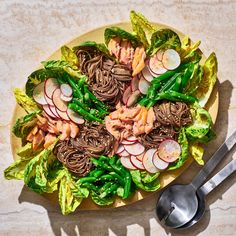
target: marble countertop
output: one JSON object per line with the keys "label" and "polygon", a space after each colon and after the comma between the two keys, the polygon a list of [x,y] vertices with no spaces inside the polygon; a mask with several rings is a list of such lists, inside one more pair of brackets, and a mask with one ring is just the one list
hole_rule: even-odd
{"label": "marble countertop", "polygon": [[[147,16],[154,22],[164,23],[190,35],[193,40],[202,40],[201,49],[208,56],[212,51],[216,52],[219,63],[219,92],[220,96],[219,113],[215,127],[218,138],[207,146],[206,157],[209,157],[224,140],[236,127],[236,72],[235,68],[236,62],[236,2],[223,0],[161,1],[122,0],[116,1],[103,0],[99,1],[91,0],[84,1],[74,0],[69,1],[63,0],[52,1],[46,0],[42,1],[36,0],[0,0],[0,69],[1,73],[0,82],[0,169],[0,173],[13,161],[10,146],[10,123],[15,102],[11,89],[17,86],[23,87],[27,77],[36,67],[40,61],[44,60],[62,44],[87,31],[105,24],[127,21],[131,8],[140,11]],[[0,199],[0,235],[83,235],[126,235],[131,236],[160,235],[235,235],[236,229],[236,195],[235,174],[228,180],[207,197],[207,212],[200,223],[188,230],[180,231],[163,229],[158,223],[155,213],[155,207],[158,193],[149,198],[129,206],[113,210],[91,211],[83,211],[67,216],[62,216],[58,207],[52,206],[45,198],[30,191],[24,187],[22,181],[5,181],[1,173],[0,180],[1,184]],[[178,183],[188,183],[201,168],[194,163],[183,175],[174,182]],[[223,166],[233,158],[234,149],[219,167]]]}

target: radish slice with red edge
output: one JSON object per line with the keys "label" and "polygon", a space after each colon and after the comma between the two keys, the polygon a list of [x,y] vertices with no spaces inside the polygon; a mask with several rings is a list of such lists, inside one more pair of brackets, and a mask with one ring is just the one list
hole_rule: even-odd
{"label": "radish slice with red edge", "polygon": [[69,121],[70,121],[70,117],[69,119],[67,112],[63,112],[56,108],[56,111],[59,116],[62,120]]}
{"label": "radish slice with red edge", "polygon": [[180,56],[179,56],[178,52],[173,49],[168,49],[164,52],[162,62],[164,67],[168,70],[173,70],[177,68],[179,66],[181,62]]}
{"label": "radish slice with red edge", "polygon": [[77,124],[83,124],[85,121],[79,114],[68,108],[67,110],[67,114],[71,121]]}
{"label": "radish slice with red edge", "polygon": [[142,94],[146,95],[150,86],[150,83],[146,80],[145,80],[143,76],[140,77],[139,86],[139,90]]}
{"label": "radish slice with red edge", "polygon": [[50,109],[48,104],[44,105],[43,104],[43,109],[48,116],[55,119],[56,118],[57,118],[52,112]]}
{"label": "radish slice with red edge", "polygon": [[126,140],[132,142],[134,142],[138,140],[138,138],[134,136],[129,136],[129,137],[124,140]]}
{"label": "radish slice with red edge", "polygon": [[158,50],[156,54],[157,60],[162,61],[164,52],[163,50],[159,50],[159,52]]}
{"label": "radish slice with red edge", "polygon": [[117,148],[116,154],[118,154],[124,151],[125,149],[123,145],[119,145],[118,150]]}
{"label": "radish slice with red edge", "polygon": [[44,97],[48,105],[50,105],[54,106],[54,104],[52,100],[51,98],[50,100],[50,98],[45,95],[47,94],[44,94]]}
{"label": "radish slice with red edge", "polygon": [[169,163],[166,162],[159,158],[157,151],[153,156],[153,160],[152,158],[153,163],[157,169],[161,170],[160,171],[164,170],[168,167]]}
{"label": "radish slice with red edge", "polygon": [[58,114],[56,110],[56,107],[54,106],[49,105],[49,108],[54,115],[58,118],[60,119],[61,118]]}
{"label": "radish slice with red edge", "polygon": [[45,81],[44,85],[44,89],[45,93],[48,97],[52,99],[52,96],[54,92],[58,87],[59,89],[59,85],[56,78],[49,78]]}
{"label": "radish slice with red edge", "polygon": [[149,82],[151,82],[152,81],[154,77],[150,72],[147,66],[145,66],[141,73],[142,73],[142,75],[146,81],[147,80]]}
{"label": "radish slice with red edge", "polygon": [[133,92],[137,90],[138,90],[139,78],[137,74],[136,76],[132,78],[130,88],[131,86],[131,91]]}
{"label": "radish slice with red edge", "polygon": [[142,154],[145,150],[145,148],[141,143],[137,142],[136,143],[129,145],[124,145],[126,151],[131,155],[137,156],[138,155]]}
{"label": "radish slice with red edge", "polygon": [[166,162],[170,163],[176,161],[180,156],[181,152],[181,148],[179,144],[179,143],[174,140],[170,139],[168,139],[163,141],[162,141],[159,146],[157,152],[159,158]]}
{"label": "radish slice with red edge", "polygon": [[121,143],[125,145],[130,145],[135,143],[137,141],[131,141],[123,140]]}
{"label": "radish slice with red edge", "polygon": [[137,169],[131,162],[129,157],[123,157],[123,155],[120,159],[122,165],[126,168],[132,170],[136,170]]}
{"label": "radish slice with red edge", "polygon": [[61,91],[58,87],[53,93],[52,98],[53,102],[57,109],[58,109],[63,112],[67,111],[67,103],[60,98],[61,92]]}
{"label": "radish slice with red edge", "polygon": [[64,96],[69,97],[71,97],[73,92],[72,87],[71,89],[70,85],[66,84],[61,84],[60,87],[61,92]]}
{"label": "radish slice with red edge", "polygon": [[137,157],[132,155],[130,158],[130,160],[133,165],[134,166],[138,169],[141,170],[145,170],[144,166],[143,165],[142,161],[138,160]]}
{"label": "radish slice with red edge", "polygon": [[144,168],[150,173],[155,173],[159,172],[159,169],[157,168],[156,167],[153,163],[152,158],[153,160],[153,155],[156,153],[157,149],[151,148],[153,149],[148,149],[144,155],[143,158],[143,160],[142,160]]}
{"label": "radish slice with red edge", "polygon": [[41,105],[46,105],[47,103],[47,102],[44,96],[45,96],[44,91],[44,82],[41,82],[41,83],[37,85],[33,91],[33,97],[36,102]]}
{"label": "radish slice with red edge", "polygon": [[118,154],[119,156],[128,157],[131,155],[125,150],[124,150]]}
{"label": "radish slice with red edge", "polygon": [[144,154],[145,153],[141,154],[137,156],[136,155],[137,160],[141,161],[142,162]]}
{"label": "radish slice with red edge", "polygon": [[141,94],[139,90],[135,90],[137,91],[134,91],[128,99],[126,105],[128,107],[130,107],[136,103]]}
{"label": "radish slice with red edge", "polygon": [[128,100],[132,93],[131,88],[129,85],[124,92],[122,99],[123,103],[126,104]]}
{"label": "radish slice with red edge", "polygon": [[149,66],[150,72],[154,72],[152,73],[159,75],[165,73],[167,70],[164,66],[161,61],[157,60],[157,58],[155,54],[154,56],[150,58],[149,62]]}
{"label": "radish slice with red edge", "polygon": [[61,93],[60,97],[63,101],[67,102],[71,101],[73,97],[71,96],[72,97],[65,96],[65,95]]}

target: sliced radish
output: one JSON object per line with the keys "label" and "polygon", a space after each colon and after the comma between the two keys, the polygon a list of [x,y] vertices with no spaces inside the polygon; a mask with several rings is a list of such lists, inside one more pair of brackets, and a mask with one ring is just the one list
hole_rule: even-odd
{"label": "sliced radish", "polygon": [[69,97],[71,97],[73,92],[72,87],[71,89],[70,85],[66,84],[61,84],[60,87],[61,92],[64,96]]}
{"label": "sliced radish", "polygon": [[166,162],[170,163],[176,161],[180,156],[181,152],[181,148],[178,142],[175,142],[177,141],[171,139],[167,139],[160,143],[159,147],[157,152],[159,157]]}
{"label": "sliced radish", "polygon": [[157,60],[162,61],[164,52],[163,50],[159,50],[156,54]]}
{"label": "sliced radish", "polygon": [[49,78],[45,81],[44,86],[44,91],[47,96],[48,97],[52,99],[52,96],[54,92],[58,87],[59,89],[59,85],[56,78]]}
{"label": "sliced radish", "polygon": [[54,106],[54,104],[52,100],[52,98],[51,100],[48,96],[47,97],[45,93],[44,96],[44,97],[47,102],[47,104],[52,105],[50,106]]}
{"label": "sliced radish", "polygon": [[57,118],[52,112],[50,109],[48,103],[47,105],[43,105],[43,109],[48,116],[52,118]]}
{"label": "sliced radish", "polygon": [[131,156],[130,159],[131,163],[138,169],[141,170],[145,170],[144,166],[143,165],[142,161],[138,160],[136,156]]}
{"label": "sliced radish", "polygon": [[53,93],[52,98],[53,102],[57,109],[59,109],[59,110],[64,112],[67,111],[67,103],[60,98],[61,92],[61,91],[58,87]]}
{"label": "sliced radish", "polygon": [[178,52],[173,49],[168,49],[164,52],[162,62],[164,67],[168,70],[173,70],[177,68],[179,66],[181,62],[180,56],[179,56]]}
{"label": "sliced radish", "polygon": [[146,81],[151,82],[152,81],[154,77],[150,72],[147,66],[145,66],[141,73],[142,73],[143,76],[145,80],[148,80]]}
{"label": "sliced radish", "polygon": [[133,92],[137,90],[138,90],[139,78],[140,77],[137,76],[133,77],[131,81],[131,86],[130,84],[131,88],[132,93]]}
{"label": "sliced radish", "polygon": [[119,156],[128,157],[131,155],[125,150],[124,150],[118,154]]}
{"label": "sliced radish", "polygon": [[71,101],[73,97],[71,96],[72,97],[65,96],[65,95],[61,93],[60,97],[63,101],[67,102]]}
{"label": "sliced radish", "polygon": [[70,119],[67,113],[68,112],[63,112],[56,108],[56,111],[60,118],[66,121],[70,121]]}
{"label": "sliced radish", "polygon": [[141,154],[145,151],[145,147],[141,144],[138,142],[135,143],[130,145],[124,145],[126,151],[130,154],[136,156]]}
{"label": "sliced radish", "polygon": [[130,145],[135,143],[137,141],[131,141],[123,140],[121,143],[125,145]]}
{"label": "sliced radish", "polygon": [[141,94],[139,90],[135,90],[137,91],[134,91],[128,99],[126,105],[128,107],[129,107],[135,104],[140,96]]}
{"label": "sliced radish", "polygon": [[157,58],[155,54],[154,56],[150,58],[149,63],[149,68],[150,72],[155,73],[153,74],[159,75],[165,73],[167,70],[164,66],[161,61],[157,60]]}
{"label": "sliced radish", "polygon": [[61,118],[58,114],[56,110],[56,107],[54,106],[49,105],[49,108],[54,115],[58,118]]}
{"label": "sliced radish", "polygon": [[145,80],[143,76],[140,77],[139,86],[139,91],[143,94],[145,95],[145,93],[146,95],[150,86],[150,81],[149,83],[146,79]]}
{"label": "sliced radish", "polygon": [[129,157],[123,157],[123,155],[120,159],[121,163],[125,168],[133,170],[137,169],[131,162]]}
{"label": "sliced radish", "polygon": [[152,173],[156,173],[160,170],[153,164],[152,158],[153,160],[153,155],[156,153],[157,149],[152,149],[154,148],[147,150],[143,157],[143,160],[142,160],[144,168],[149,172]]}
{"label": "sliced radish", "polygon": [[159,158],[157,151],[153,156],[153,160],[152,158],[153,163],[157,169],[159,169],[161,171],[167,168],[169,164],[169,163],[166,162]]}
{"label": "sliced radish", "polygon": [[71,121],[77,124],[83,124],[85,121],[79,114],[68,108],[67,110],[67,114]]}
{"label": "sliced radish", "polygon": [[135,136],[128,136],[130,137],[126,138],[127,141],[134,142],[138,140],[139,139]]}
{"label": "sliced radish", "polygon": [[141,154],[137,156],[136,155],[137,160],[141,161],[142,162],[144,154],[145,153]]}
{"label": "sliced radish", "polygon": [[124,92],[122,99],[123,103],[126,104],[128,100],[132,93],[131,88],[129,85]]}
{"label": "sliced radish", "polygon": [[36,102],[41,105],[46,105],[47,103],[47,102],[44,96],[45,95],[44,92],[44,82],[42,82],[36,86],[33,92],[33,97]]}
{"label": "sliced radish", "polygon": [[117,148],[116,154],[118,154],[124,151],[125,149],[123,145],[119,145],[118,150]]}

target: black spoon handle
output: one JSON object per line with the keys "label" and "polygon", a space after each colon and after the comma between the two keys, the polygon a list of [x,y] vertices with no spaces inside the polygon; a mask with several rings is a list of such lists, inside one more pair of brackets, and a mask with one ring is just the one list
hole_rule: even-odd
{"label": "black spoon handle", "polygon": [[219,185],[228,177],[233,173],[236,171],[236,159],[235,159],[230,162],[219,172],[215,175],[202,186],[200,188],[198,191],[200,191],[205,195],[206,195],[212,191],[215,188]]}
{"label": "black spoon handle", "polygon": [[213,155],[210,160],[209,160],[201,170],[196,176],[193,180],[191,184],[195,189],[198,189],[204,182],[209,175],[215,168],[228,152],[228,151],[232,149],[232,148],[236,142],[236,129],[231,135],[220,147]]}

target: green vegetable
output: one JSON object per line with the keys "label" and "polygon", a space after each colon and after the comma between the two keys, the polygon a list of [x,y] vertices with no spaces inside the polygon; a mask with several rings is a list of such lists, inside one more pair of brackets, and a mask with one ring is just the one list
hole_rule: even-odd
{"label": "green vegetable", "polygon": [[204,153],[204,149],[201,144],[194,142],[195,143],[190,143],[189,148],[190,155],[192,156],[199,165],[204,165],[203,155]]}
{"label": "green vegetable", "polygon": [[23,117],[18,118],[12,129],[12,132],[18,137],[24,139],[29,133],[36,124],[37,123],[37,119],[36,114],[37,116],[38,112],[34,112],[30,114],[28,114]]}
{"label": "green vegetable", "polygon": [[93,191],[91,193],[91,197],[92,199],[97,205],[104,206],[110,205],[114,203],[114,199],[113,198],[109,196],[102,198],[101,199],[100,195]]}
{"label": "green vegetable", "polygon": [[188,158],[189,156],[189,145],[188,140],[186,134],[185,128],[182,127],[180,131],[178,139],[178,143],[180,144],[181,148],[181,154],[177,161],[173,163],[169,166],[168,170],[174,170],[181,167]]}
{"label": "green vegetable", "polygon": [[78,66],[79,62],[77,57],[75,53],[68,47],[65,45],[61,47],[61,60],[64,61],[71,63],[74,65]]}
{"label": "green vegetable", "polygon": [[125,183],[124,190],[123,199],[125,199],[129,197],[131,192],[131,188],[132,180],[131,175],[128,171],[125,178]]}
{"label": "green vegetable", "polygon": [[38,153],[32,149],[32,143],[28,143],[30,142],[27,143],[23,146],[17,149],[16,153],[20,158],[21,160],[25,160],[29,159],[33,156],[36,156],[34,155]]}
{"label": "green vegetable", "polygon": [[117,196],[121,197],[121,199],[124,195],[124,188],[120,186],[120,187],[117,188],[116,192]]}
{"label": "green vegetable", "polygon": [[79,179],[79,183],[82,184],[86,182],[88,183],[92,183],[96,181],[96,177],[84,177]]}
{"label": "green vegetable", "polygon": [[14,93],[17,103],[28,113],[37,112],[41,110],[38,106],[36,102],[28,96],[25,93],[25,92],[18,88],[16,88],[14,89]]}
{"label": "green vegetable", "polygon": [[160,183],[158,178],[159,174],[151,174],[145,171],[135,170],[131,170],[130,173],[132,177],[132,179],[137,187],[146,191],[155,191],[159,189],[160,187]]}
{"label": "green vegetable", "polygon": [[105,42],[107,46],[109,42],[112,38],[116,37],[120,37],[121,39],[125,39],[130,41],[133,46],[135,48],[140,44],[138,39],[137,36],[134,35],[118,27],[109,27],[111,28],[106,28],[104,34]]}
{"label": "green vegetable", "polygon": [[180,49],[181,45],[181,42],[179,37],[177,33],[176,33],[170,29],[161,29],[152,34],[151,40],[151,44],[147,52],[150,55],[154,55],[158,50],[163,49],[172,48],[177,50]]}
{"label": "green vegetable", "polygon": [[115,183],[113,184],[109,187],[103,191],[102,192],[99,197],[101,198],[105,198],[107,196],[111,193],[113,193],[113,191],[117,190],[117,189],[119,185]]}

